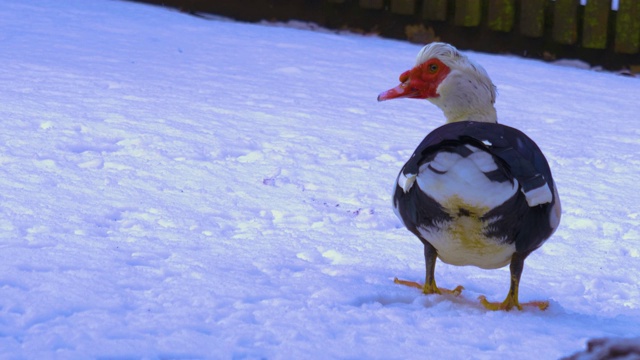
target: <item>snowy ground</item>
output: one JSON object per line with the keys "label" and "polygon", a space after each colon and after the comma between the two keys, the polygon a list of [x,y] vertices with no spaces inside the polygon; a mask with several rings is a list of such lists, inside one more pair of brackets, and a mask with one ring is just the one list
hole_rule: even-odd
{"label": "snowy ground", "polygon": [[561,226],[545,246],[528,258],[521,287],[521,300],[550,299],[548,311],[488,312],[478,304],[478,295],[501,301],[508,288],[508,269],[486,270],[437,264],[436,275],[441,287],[466,286],[461,297],[423,296],[416,290],[392,284],[393,276],[423,281],[422,245],[397,221],[390,205],[390,189],[401,166],[424,136],[443,121],[442,113],[425,101],[407,100],[376,103],[377,93],[396,85],[398,74],[412,66],[419,47],[396,41],[200,19],[155,7],[107,0],[3,0],[0,9],[0,210],[0,358],[108,358],[431,359],[554,359],[583,349],[588,338],[640,336],[640,79],[563,67],[512,57],[468,53],[488,70],[500,90],[497,106],[501,122],[519,128],[536,140],[549,159],[563,201],[564,215]]}

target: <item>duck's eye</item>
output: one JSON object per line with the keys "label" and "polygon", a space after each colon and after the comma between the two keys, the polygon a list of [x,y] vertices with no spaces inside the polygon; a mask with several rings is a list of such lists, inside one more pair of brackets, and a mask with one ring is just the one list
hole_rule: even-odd
{"label": "duck's eye", "polygon": [[437,64],[433,63],[428,66],[428,69],[430,73],[434,73],[438,71],[439,67]]}

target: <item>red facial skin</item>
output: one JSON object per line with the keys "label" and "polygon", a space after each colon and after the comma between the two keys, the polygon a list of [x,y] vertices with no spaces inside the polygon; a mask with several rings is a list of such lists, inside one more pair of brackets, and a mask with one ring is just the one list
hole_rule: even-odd
{"label": "red facial skin", "polygon": [[408,98],[425,99],[438,97],[437,88],[445,77],[450,73],[451,69],[437,58],[433,58],[401,74],[399,79],[401,84],[396,87],[381,93],[378,97],[378,101],[382,101],[399,98]]}

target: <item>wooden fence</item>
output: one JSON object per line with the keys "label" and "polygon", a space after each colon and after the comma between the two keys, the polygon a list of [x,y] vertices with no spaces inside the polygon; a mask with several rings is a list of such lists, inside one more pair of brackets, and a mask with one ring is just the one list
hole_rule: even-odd
{"label": "wooden fence", "polygon": [[499,53],[508,53],[551,60],[557,58],[570,58],[581,59],[593,65],[599,65],[612,69],[626,68],[640,73],[640,0],[619,0],[618,11],[611,10],[611,0],[587,0],[585,5],[581,5],[579,0],[132,0],[142,2],[175,7],[190,13],[212,13],[246,21],[272,20],[277,21],[295,20],[311,21],[323,26],[336,29],[347,28],[353,31],[372,32],[388,37],[406,39],[414,42],[423,43],[438,40],[452,43],[460,48]]}
{"label": "wooden fence", "polygon": [[[389,5],[383,0],[358,0],[359,6],[365,9],[389,9],[391,13],[406,15],[417,15],[427,21],[445,21],[452,20],[454,25],[466,27],[480,27],[484,16],[489,29],[499,32],[519,31],[524,36],[539,38],[545,36],[545,28],[551,27],[551,35],[556,44],[577,45],[591,49],[606,49],[610,33],[614,41],[616,53],[637,54],[640,50],[640,0],[620,0],[618,12],[611,11],[611,0],[587,0],[586,5],[581,7],[579,0],[486,0],[390,0]],[[333,3],[343,3],[349,0],[327,0]],[[609,26],[610,18],[616,26]],[[579,41],[579,34],[583,35]],[[452,19],[448,15],[453,14]]]}

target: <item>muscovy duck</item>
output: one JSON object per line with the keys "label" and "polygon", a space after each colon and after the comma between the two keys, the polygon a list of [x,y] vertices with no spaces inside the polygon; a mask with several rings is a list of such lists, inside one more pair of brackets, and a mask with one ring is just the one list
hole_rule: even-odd
{"label": "muscovy duck", "polygon": [[535,142],[519,130],[498,123],[495,107],[496,88],[483,68],[469,59],[450,44],[436,42],[427,45],[418,53],[416,66],[400,75],[401,85],[379,94],[378,101],[400,98],[426,99],[442,109],[448,123],[430,132],[420,144],[398,175],[393,196],[393,205],[397,215],[408,229],[423,242],[426,267],[425,284],[395,279],[396,283],[422,288],[424,294],[448,292],[459,294],[463,287],[450,290],[438,288],[434,276],[436,259],[458,266],[471,265],[486,269],[496,269],[510,264],[511,281],[507,298],[502,302],[490,302],[482,295],[480,302],[489,310],[522,309],[522,305],[534,305],[543,310],[548,306],[547,300],[521,304],[518,299],[518,290],[525,259],[551,236],[560,223],[561,208],[557,190],[547,161]]}

